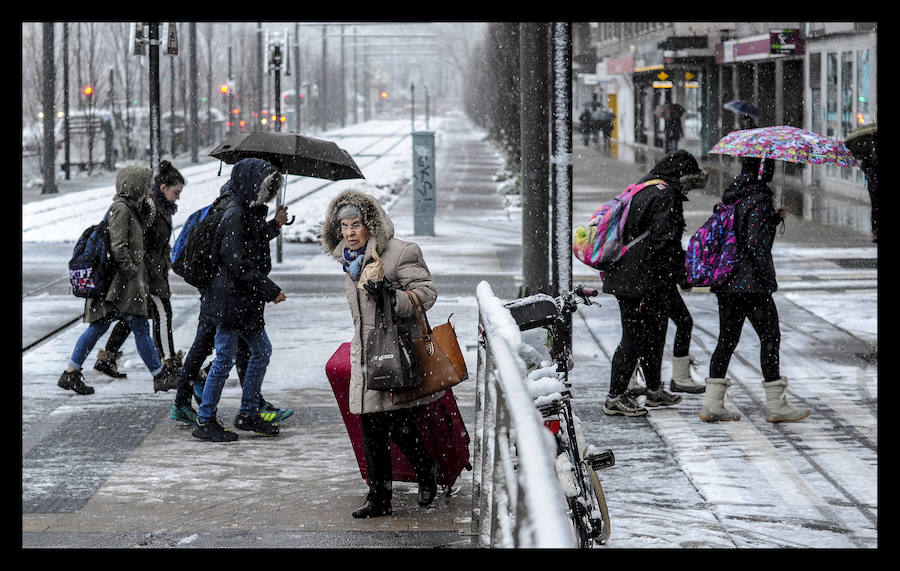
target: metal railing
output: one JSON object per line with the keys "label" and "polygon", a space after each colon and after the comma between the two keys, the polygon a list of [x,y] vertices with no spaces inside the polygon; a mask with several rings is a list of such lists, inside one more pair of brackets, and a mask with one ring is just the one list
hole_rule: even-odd
{"label": "metal railing", "polygon": [[555,445],[525,385],[526,367],[518,352],[522,343],[521,333],[511,314],[495,296],[488,282],[481,281],[476,291],[483,342],[479,347],[476,381],[476,413],[474,446],[472,530],[480,546],[506,548],[575,548],[576,544],[571,524],[565,512],[565,497],[555,470]]}

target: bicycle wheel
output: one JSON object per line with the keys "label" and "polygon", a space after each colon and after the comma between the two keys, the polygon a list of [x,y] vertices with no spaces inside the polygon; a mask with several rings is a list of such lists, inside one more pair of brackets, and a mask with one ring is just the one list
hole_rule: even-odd
{"label": "bicycle wheel", "polygon": [[602,525],[599,536],[596,537],[596,541],[604,545],[610,536],[610,520],[604,492],[598,475],[595,469],[588,465],[586,467],[590,480],[590,489],[596,501],[601,518]]}

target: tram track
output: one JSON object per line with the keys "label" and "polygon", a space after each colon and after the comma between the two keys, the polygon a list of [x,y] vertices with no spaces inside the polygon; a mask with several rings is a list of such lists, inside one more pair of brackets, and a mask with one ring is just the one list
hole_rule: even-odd
{"label": "tram track", "polygon": [[[399,127],[390,132],[339,135],[334,138],[363,138],[370,137],[374,139],[355,152],[353,156],[361,159],[358,164],[362,170],[389,154],[410,136],[404,127]],[[23,344],[22,353],[24,354],[62,333],[82,320],[82,314],[78,314],[59,325],[30,342]],[[295,206],[305,199],[325,190],[339,181],[324,180],[321,184],[316,185],[311,189],[284,202],[285,206]],[[45,282],[24,292],[22,296],[23,300],[45,291],[67,280],[68,276],[64,275],[58,278]],[[36,230],[75,217],[74,214],[30,227]],[[221,175],[215,174],[211,176],[203,176],[190,182],[197,184],[213,180]],[[304,179],[304,177],[291,178],[289,174],[286,186]],[[173,236],[183,227],[183,223],[173,226]],[[48,207],[45,212],[50,213],[66,206]],[[103,212],[108,206],[108,197],[103,197]],[[383,148],[378,148],[391,139],[396,139]],[[95,201],[100,204],[101,198]]]}

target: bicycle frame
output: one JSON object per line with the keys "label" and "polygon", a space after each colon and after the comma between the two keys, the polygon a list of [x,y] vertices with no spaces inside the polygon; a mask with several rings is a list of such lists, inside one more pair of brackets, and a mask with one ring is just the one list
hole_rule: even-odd
{"label": "bicycle frame", "polygon": [[[595,542],[604,543],[609,536],[609,520],[601,485],[595,471],[612,466],[615,462],[614,453],[609,449],[581,458],[581,440],[576,425],[571,403],[572,396],[568,373],[573,365],[571,361],[571,314],[576,311],[579,298],[587,305],[591,305],[590,297],[597,295],[596,291],[580,285],[573,291],[565,293],[556,299],[544,294],[538,294],[515,300],[505,305],[522,331],[538,328],[546,328],[551,336],[550,355],[556,365],[556,375],[566,388],[558,398],[538,406],[547,427],[556,437],[558,458],[565,454],[567,458],[557,462],[557,472],[566,495],[570,513],[581,547],[590,547]],[[571,471],[570,477],[565,476],[565,459]]]}

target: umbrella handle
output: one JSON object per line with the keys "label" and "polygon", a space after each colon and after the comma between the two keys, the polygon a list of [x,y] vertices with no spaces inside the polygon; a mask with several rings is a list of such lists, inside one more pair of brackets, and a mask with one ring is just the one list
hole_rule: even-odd
{"label": "umbrella handle", "polygon": [[295,216],[296,215],[292,216],[290,220],[285,222],[284,225],[291,225],[293,224],[295,219]]}

